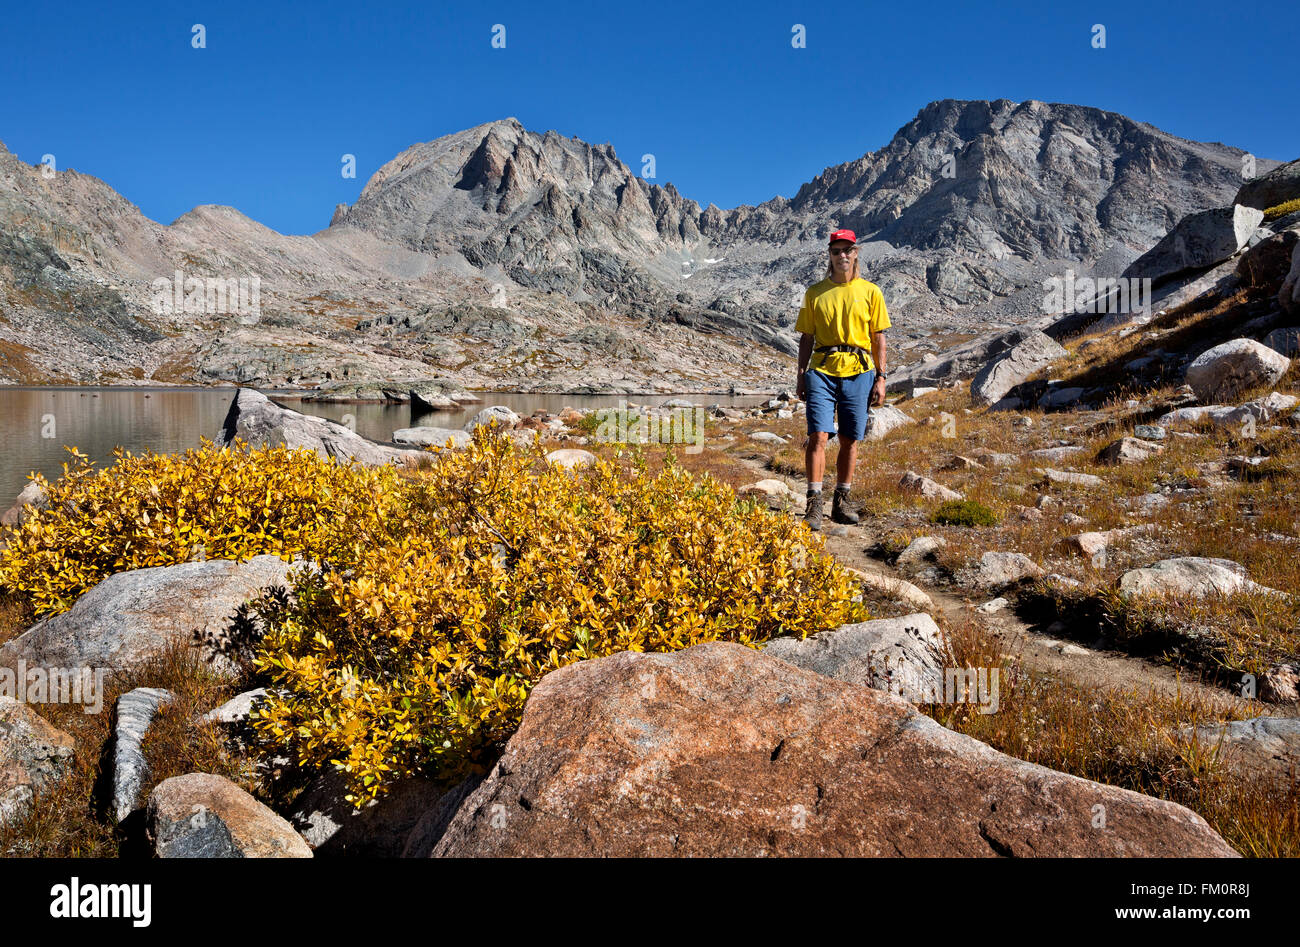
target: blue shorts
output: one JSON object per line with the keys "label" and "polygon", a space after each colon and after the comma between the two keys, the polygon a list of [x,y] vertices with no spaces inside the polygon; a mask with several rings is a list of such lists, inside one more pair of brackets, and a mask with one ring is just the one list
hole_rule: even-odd
{"label": "blue shorts", "polygon": [[807,431],[810,435],[816,432],[828,432],[834,435],[837,421],[840,441],[860,441],[864,438],[870,414],[869,400],[876,374],[873,370],[846,377],[829,376],[815,369],[805,371]]}

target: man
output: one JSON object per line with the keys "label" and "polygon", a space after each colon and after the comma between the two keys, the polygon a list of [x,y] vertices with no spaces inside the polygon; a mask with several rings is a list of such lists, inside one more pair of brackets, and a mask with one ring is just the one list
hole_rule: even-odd
{"label": "man", "polygon": [[808,440],[804,456],[808,486],[805,520],[811,529],[820,530],[823,516],[823,487],[826,441],[838,431],[840,445],[837,461],[837,480],[832,507],[832,518],[835,523],[856,524],[859,518],[848,503],[858,443],[864,436],[871,407],[884,405],[886,348],[884,330],[891,326],[881,289],[858,275],[856,236],[852,230],[840,229],[830,235],[828,276],[806,290],[795,328],[800,334],[797,394],[806,404]]}

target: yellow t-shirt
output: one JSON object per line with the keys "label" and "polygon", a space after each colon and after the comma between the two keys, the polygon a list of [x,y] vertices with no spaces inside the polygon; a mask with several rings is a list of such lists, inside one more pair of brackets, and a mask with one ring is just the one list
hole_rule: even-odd
{"label": "yellow t-shirt", "polygon": [[[871,351],[870,332],[886,330],[891,325],[882,292],[875,284],[860,278],[841,284],[827,278],[806,289],[796,324],[796,331],[814,336],[814,348],[826,345],[851,345]],[[847,377],[863,372],[862,364],[857,354],[852,352],[813,353],[809,366],[830,376]],[[868,371],[875,368],[874,359],[868,357]]]}

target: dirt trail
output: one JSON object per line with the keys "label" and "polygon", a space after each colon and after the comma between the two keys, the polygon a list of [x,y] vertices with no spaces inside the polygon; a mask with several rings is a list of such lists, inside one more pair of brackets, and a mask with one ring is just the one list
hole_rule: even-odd
{"label": "dirt trail", "polygon": [[[826,549],[842,563],[853,568],[911,582],[930,596],[936,607],[931,616],[945,630],[971,623],[983,625],[1000,643],[1005,654],[1019,658],[1023,669],[1056,677],[1089,687],[1116,688],[1145,694],[1151,690],[1171,696],[1179,692],[1204,699],[1218,710],[1249,709],[1250,703],[1219,685],[1202,683],[1195,671],[1179,673],[1175,668],[1121,652],[1084,647],[1070,639],[1091,637],[1079,633],[1059,639],[1016,616],[1013,605],[989,614],[979,613],[975,607],[994,595],[971,599],[918,581],[915,576],[903,573],[868,553],[878,542],[868,519],[856,527],[832,527],[828,516],[823,527]],[[781,480],[798,493],[804,489],[802,481],[795,482],[751,458],[736,457],[764,478]],[[1278,716],[1281,708],[1270,706],[1266,712]]]}

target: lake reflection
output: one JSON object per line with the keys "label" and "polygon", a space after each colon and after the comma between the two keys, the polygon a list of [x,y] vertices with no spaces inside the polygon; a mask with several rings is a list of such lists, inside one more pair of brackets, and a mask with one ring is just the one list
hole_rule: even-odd
{"label": "lake reflection", "polygon": [[[0,387],[0,512],[7,508],[34,470],[53,480],[59,476],[68,457],[65,446],[74,446],[98,464],[111,463],[114,448],[119,446],[134,453],[179,451],[200,446],[201,437],[214,438],[221,428],[236,389],[4,387]],[[704,404],[754,404],[763,399],[752,396],[700,395],[587,395],[504,392],[477,392],[483,403],[414,416],[408,405],[307,403],[299,400],[301,394],[267,391],[268,395],[294,410],[343,422],[351,414],[358,434],[377,440],[388,440],[395,430],[417,424],[458,428],[485,405],[502,404],[524,416],[542,408],[555,414],[567,405],[579,410],[613,406],[626,402],[656,405],[676,396]]]}

